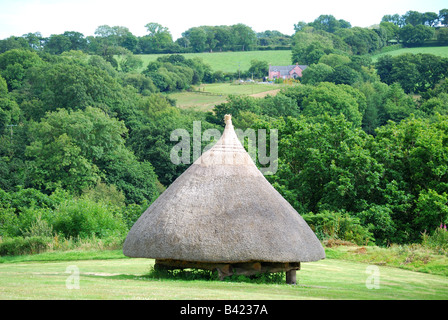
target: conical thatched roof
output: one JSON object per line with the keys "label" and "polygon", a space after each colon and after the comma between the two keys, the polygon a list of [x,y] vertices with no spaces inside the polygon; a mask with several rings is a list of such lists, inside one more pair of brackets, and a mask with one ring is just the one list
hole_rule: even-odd
{"label": "conical thatched roof", "polygon": [[143,257],[157,259],[170,259],[178,261],[187,261],[221,263],[258,261],[269,262],[303,262],[319,260],[325,258],[324,250],[316,236],[304,220],[282,196],[273,188],[256,166],[237,138],[230,117],[227,117],[223,136],[211,149],[206,152],[166,189],[164,193],[145,211],[131,229],[124,244],[124,254],[131,257]]}

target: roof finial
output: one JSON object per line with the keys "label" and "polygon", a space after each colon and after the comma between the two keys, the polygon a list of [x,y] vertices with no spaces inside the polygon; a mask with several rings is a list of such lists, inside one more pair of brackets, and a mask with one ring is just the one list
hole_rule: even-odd
{"label": "roof finial", "polygon": [[232,122],[231,121],[231,115],[230,114],[226,114],[224,117],[224,120],[227,125],[228,121]]}

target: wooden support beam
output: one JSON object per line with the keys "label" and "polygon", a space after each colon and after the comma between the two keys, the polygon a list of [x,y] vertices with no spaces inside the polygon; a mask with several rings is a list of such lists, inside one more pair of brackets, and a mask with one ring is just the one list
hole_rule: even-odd
{"label": "wooden support beam", "polygon": [[294,269],[286,272],[286,283],[289,284],[296,285],[296,270]]}
{"label": "wooden support beam", "polygon": [[226,277],[230,276],[234,274],[239,275],[247,275],[247,276],[264,273],[286,272],[287,284],[296,284],[296,270],[300,270],[300,262],[281,263],[275,262],[253,262],[255,261],[247,262],[225,263],[206,262],[184,261],[180,260],[162,259],[156,259],[155,264],[155,268],[165,269],[168,270],[193,268],[211,270],[217,270],[220,279],[222,280]]}

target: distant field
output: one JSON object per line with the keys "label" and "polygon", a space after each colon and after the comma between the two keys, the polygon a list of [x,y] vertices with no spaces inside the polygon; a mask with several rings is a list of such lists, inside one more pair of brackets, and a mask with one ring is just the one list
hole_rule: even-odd
{"label": "distant field", "polygon": [[[233,72],[237,72],[238,70],[245,71],[249,69],[251,60],[256,59],[256,60],[265,61],[273,65],[291,65],[291,50],[269,50],[267,51],[255,51],[233,52],[194,53],[181,54],[188,58],[192,58],[197,57],[202,59],[206,64],[210,65],[213,71]],[[137,55],[143,59],[144,70],[149,62],[154,61],[163,54],[149,54],[147,55]]]}
{"label": "distant field", "polygon": [[192,108],[198,111],[211,111],[215,105],[226,102],[228,95],[248,95],[256,97],[261,97],[267,94],[274,95],[282,88],[286,85],[270,84],[247,83],[243,84],[223,83],[215,83],[213,84],[204,84],[195,88],[195,91],[187,92],[188,91],[172,93],[168,97],[176,99],[176,105],[180,108]]}
{"label": "distant field", "polygon": [[384,53],[379,54],[372,56],[372,60],[375,62],[379,57],[386,55],[396,56],[405,53],[410,53],[414,54],[421,53],[425,53],[432,54],[448,58],[448,46],[443,46],[445,47],[426,47],[408,48],[404,48]]}

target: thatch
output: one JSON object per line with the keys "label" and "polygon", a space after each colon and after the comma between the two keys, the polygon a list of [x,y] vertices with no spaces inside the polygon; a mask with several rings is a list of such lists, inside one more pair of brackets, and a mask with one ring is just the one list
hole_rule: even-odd
{"label": "thatch", "polygon": [[125,241],[123,251],[126,256],[152,258],[161,261],[180,261],[216,263],[240,263],[247,262],[290,263],[314,261],[325,258],[324,250],[316,236],[304,220],[282,196],[275,190],[258,169],[236,136],[229,116],[223,135],[217,143],[205,153],[168,187],[165,191],[142,215],[131,229]]}

